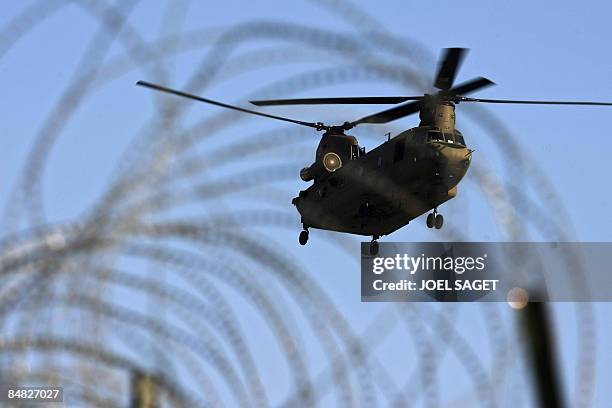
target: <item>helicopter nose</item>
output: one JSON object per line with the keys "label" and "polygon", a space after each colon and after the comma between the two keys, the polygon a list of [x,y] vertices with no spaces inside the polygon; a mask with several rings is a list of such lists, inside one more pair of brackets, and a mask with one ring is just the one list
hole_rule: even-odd
{"label": "helicopter nose", "polygon": [[440,169],[443,177],[449,185],[454,185],[460,181],[464,177],[471,162],[471,155],[468,149],[464,148],[459,148],[445,147],[438,150],[438,159],[441,165]]}

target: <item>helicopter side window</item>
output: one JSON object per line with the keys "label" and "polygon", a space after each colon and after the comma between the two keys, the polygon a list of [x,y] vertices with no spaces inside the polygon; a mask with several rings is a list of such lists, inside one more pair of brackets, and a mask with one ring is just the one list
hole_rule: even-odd
{"label": "helicopter side window", "polygon": [[459,134],[455,134],[455,137],[456,143],[460,145],[465,146],[465,142],[463,136]]}
{"label": "helicopter side window", "polygon": [[455,144],[455,141],[452,134],[448,133],[444,133],[444,137],[446,142]]}
{"label": "helicopter side window", "polygon": [[404,140],[400,140],[395,143],[394,148],[394,157],[393,161],[396,162],[403,160],[404,156],[405,144]]}
{"label": "helicopter side window", "polygon": [[352,145],[351,148],[351,159],[356,159],[359,157],[360,157],[361,150],[358,145]]}
{"label": "helicopter side window", "polygon": [[428,134],[428,141],[445,141],[445,140],[441,132],[437,131],[429,131]]}

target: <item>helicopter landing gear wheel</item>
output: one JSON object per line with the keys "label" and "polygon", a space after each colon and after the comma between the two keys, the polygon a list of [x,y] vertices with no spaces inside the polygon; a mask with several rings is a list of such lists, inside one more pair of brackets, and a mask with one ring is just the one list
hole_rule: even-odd
{"label": "helicopter landing gear wheel", "polygon": [[434,226],[435,221],[435,217],[434,213],[429,213],[427,217],[426,224],[428,228],[433,228]]}
{"label": "helicopter landing gear wheel", "polygon": [[442,215],[443,214],[436,214],[435,216],[434,225],[436,229],[441,229],[443,225],[444,219]]}
{"label": "helicopter landing gear wheel", "polygon": [[306,229],[305,229],[299,233],[299,242],[301,246],[306,245],[307,241],[308,243],[309,235],[309,231]]}
{"label": "helicopter landing gear wheel", "polygon": [[426,222],[428,228],[432,228],[441,229],[443,225],[444,220],[442,215],[437,212],[437,207],[435,207],[432,213],[428,214]]}
{"label": "helicopter landing gear wheel", "polygon": [[378,236],[374,236],[370,244],[369,250],[370,254],[370,255],[375,256],[378,254],[379,250],[379,243],[377,242]]}

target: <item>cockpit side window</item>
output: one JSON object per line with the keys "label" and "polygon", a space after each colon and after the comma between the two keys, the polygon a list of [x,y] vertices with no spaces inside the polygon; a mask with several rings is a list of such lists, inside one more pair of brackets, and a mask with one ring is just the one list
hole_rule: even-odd
{"label": "cockpit side window", "polygon": [[455,135],[455,139],[456,143],[462,146],[465,146],[465,142],[463,136],[460,134],[456,133]]}
{"label": "cockpit side window", "polygon": [[446,142],[455,144],[455,138],[454,140],[453,134],[449,133],[444,133],[444,137]]}
{"label": "cockpit side window", "polygon": [[393,161],[396,162],[403,160],[404,156],[405,144],[404,140],[400,140],[395,143],[394,150],[394,157]]}

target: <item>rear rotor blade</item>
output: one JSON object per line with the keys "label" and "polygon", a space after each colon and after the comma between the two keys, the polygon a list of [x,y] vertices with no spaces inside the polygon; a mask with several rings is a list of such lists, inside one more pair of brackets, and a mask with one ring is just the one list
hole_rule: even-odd
{"label": "rear rotor blade", "polygon": [[283,121],[292,123],[317,129],[318,130],[329,128],[321,123],[306,122],[283,117],[250,110],[220,102],[184,92],[144,81],[139,81],[135,84],[155,90],[183,97],[201,102],[203,102],[229,109],[241,112]]}
{"label": "rear rotor blade", "polygon": [[413,114],[419,112],[422,105],[422,101],[419,101],[406,103],[401,105],[375,114],[367,116],[349,123],[353,127],[357,125],[366,123],[375,124],[385,123]]}
{"label": "rear rotor blade", "polygon": [[578,101],[551,101],[529,100],[512,100],[490,99],[473,98],[463,97],[459,97],[459,102],[481,102],[486,103],[509,104],[530,104],[553,105],[578,105],[601,106],[612,106],[611,102]]}
{"label": "rear rotor blade", "polygon": [[434,82],[434,86],[439,89],[447,92],[452,86],[459,68],[468,50],[464,48],[447,48],[442,56],[437,75]]}
{"label": "rear rotor blade", "polygon": [[250,101],[253,105],[260,106],[287,105],[304,105],[327,104],[394,104],[411,100],[419,100],[423,98],[420,96],[400,96],[382,97],[373,96],[369,97],[340,97],[318,98],[302,98],[286,99],[264,100],[258,100]]}

